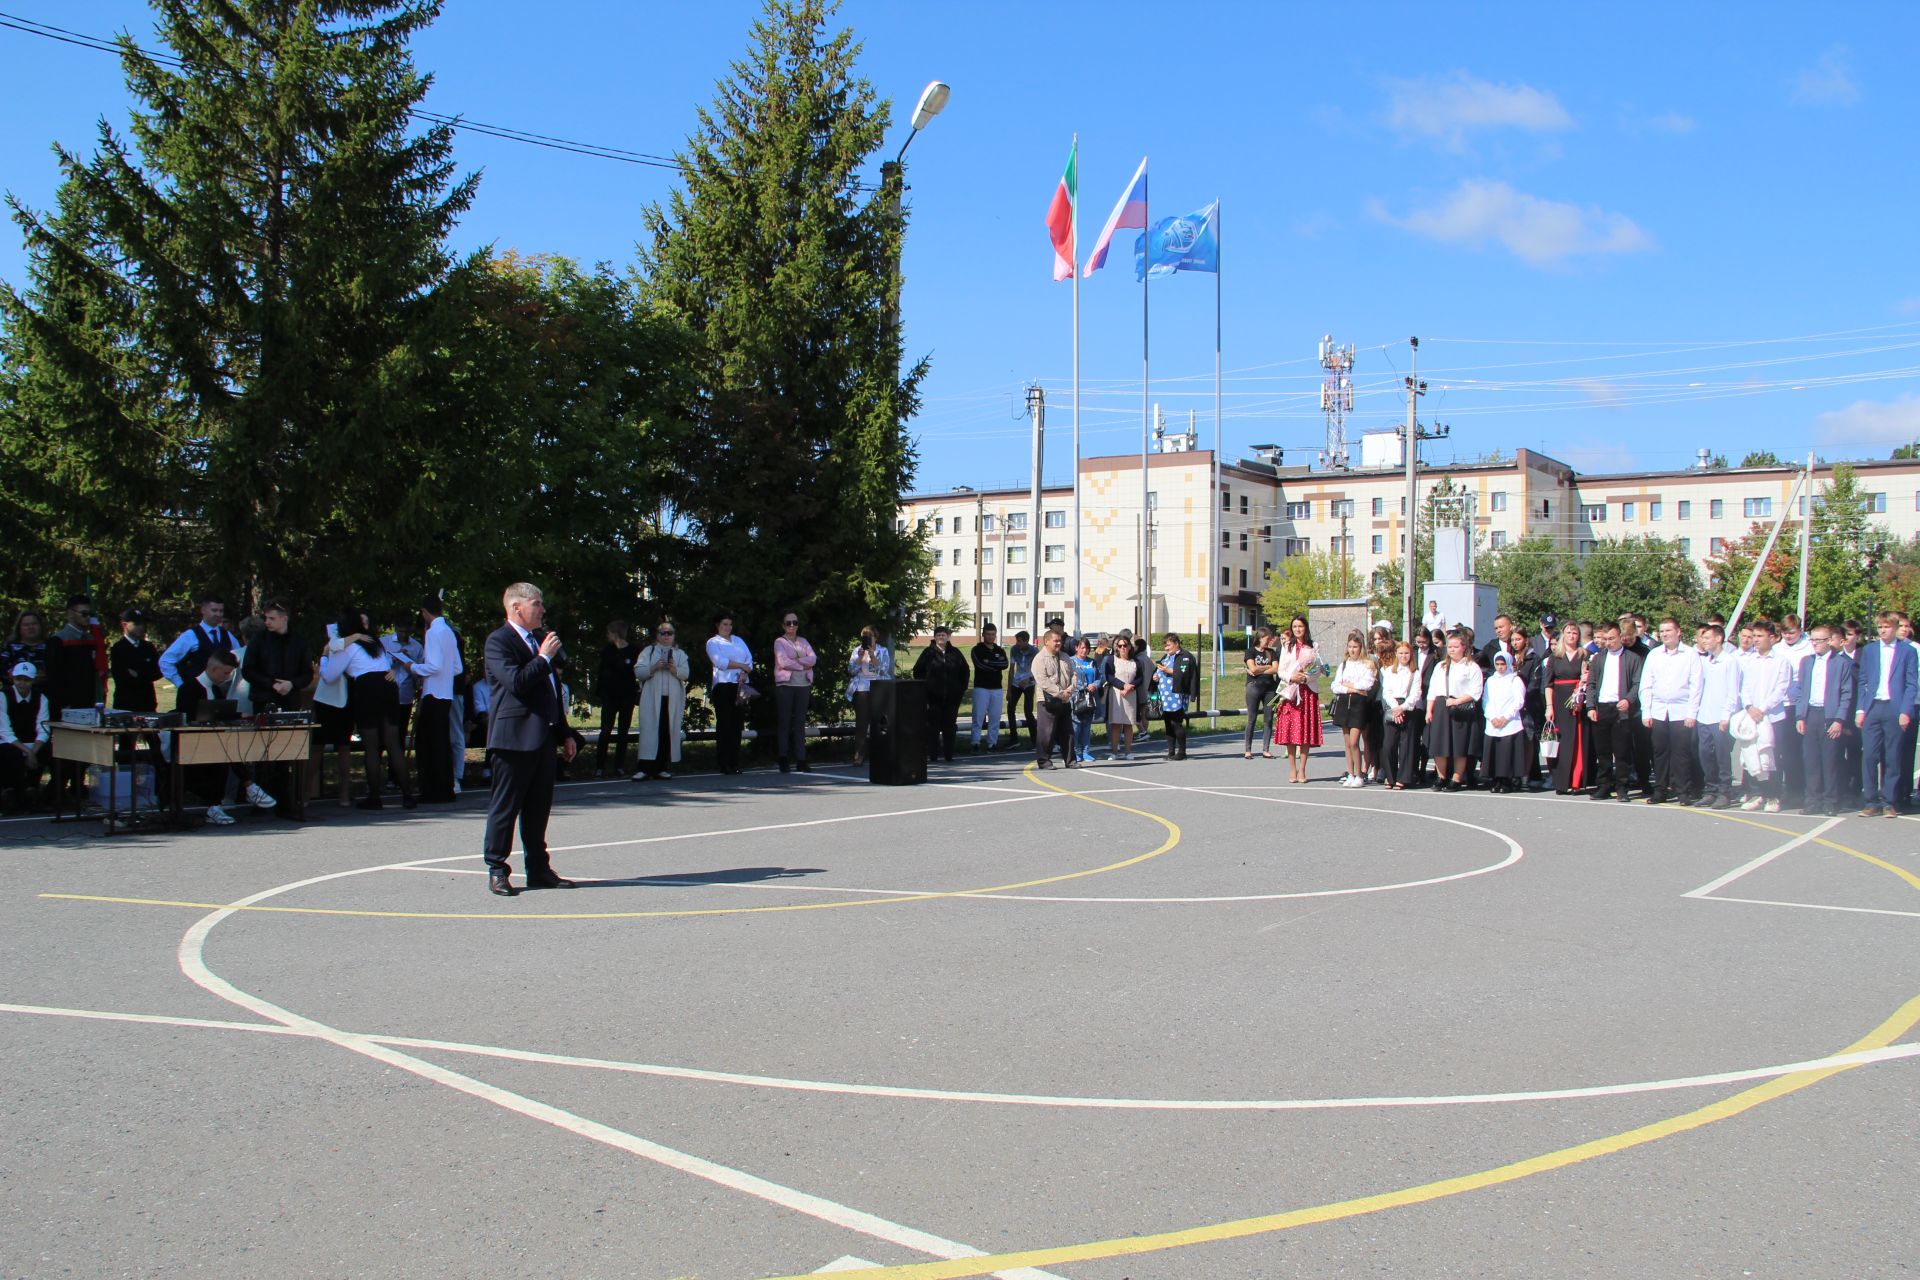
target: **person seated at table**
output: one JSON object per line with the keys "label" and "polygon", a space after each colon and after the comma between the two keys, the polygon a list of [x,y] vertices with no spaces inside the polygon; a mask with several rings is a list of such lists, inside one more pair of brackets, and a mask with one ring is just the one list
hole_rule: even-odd
{"label": "person seated at table", "polygon": [[[275,808],[277,800],[256,784],[251,767],[243,761],[189,766],[184,771],[184,780],[188,789],[207,806],[206,820],[212,825],[231,825],[235,820],[223,807],[229,776],[233,778],[247,802],[262,811]],[[180,685],[175,708],[192,724],[198,707],[209,702],[235,700],[239,660],[231,650],[221,649],[207,656],[203,670]],[[176,734],[174,740],[177,760],[181,736]]]}
{"label": "person seated at table", "polygon": [[13,667],[6,695],[6,714],[0,717],[0,790],[8,793],[8,809],[19,809],[38,783],[50,760],[50,713],[48,699],[37,691],[38,669],[31,662],[19,662]]}

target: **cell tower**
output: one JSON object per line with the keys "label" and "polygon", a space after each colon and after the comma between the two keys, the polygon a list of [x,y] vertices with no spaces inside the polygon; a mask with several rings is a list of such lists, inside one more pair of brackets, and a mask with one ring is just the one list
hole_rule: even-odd
{"label": "cell tower", "polygon": [[1345,417],[1353,410],[1354,400],[1351,373],[1354,362],[1354,348],[1351,343],[1342,348],[1334,343],[1330,335],[1324,335],[1319,345],[1319,364],[1327,371],[1321,390],[1321,408],[1327,419],[1325,443],[1320,459],[1321,469],[1345,469],[1349,464],[1344,425]]}

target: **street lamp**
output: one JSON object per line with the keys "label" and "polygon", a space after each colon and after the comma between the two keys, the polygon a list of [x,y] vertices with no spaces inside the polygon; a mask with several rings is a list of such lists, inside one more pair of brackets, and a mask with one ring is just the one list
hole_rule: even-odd
{"label": "street lamp", "polygon": [[950,85],[936,80],[930,82],[922,92],[910,121],[910,133],[895,158],[896,165],[903,158],[914,137],[936,116],[941,113],[948,101],[951,93]]}

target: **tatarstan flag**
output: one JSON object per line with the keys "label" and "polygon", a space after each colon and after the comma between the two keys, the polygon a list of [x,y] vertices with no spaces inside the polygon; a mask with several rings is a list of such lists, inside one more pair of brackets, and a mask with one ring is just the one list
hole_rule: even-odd
{"label": "tatarstan flag", "polygon": [[1053,278],[1057,281],[1074,276],[1077,246],[1074,242],[1075,208],[1077,197],[1077,138],[1047,213],[1046,220],[1055,255]]}

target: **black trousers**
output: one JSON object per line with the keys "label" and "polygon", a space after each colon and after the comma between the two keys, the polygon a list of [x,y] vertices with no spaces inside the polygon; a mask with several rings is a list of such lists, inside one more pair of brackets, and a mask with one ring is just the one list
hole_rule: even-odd
{"label": "black trousers", "polygon": [[1023,702],[1025,707],[1024,722],[1030,734],[1036,733],[1035,704],[1035,686],[1030,684],[1022,688],[1009,687],[1006,695],[1005,719],[1010,741],[1017,738],[1017,727],[1020,721],[1016,716]]}
{"label": "black trousers", "polygon": [[530,881],[551,871],[546,842],[546,831],[552,806],[557,769],[556,752],[550,747],[531,751],[495,750],[490,752],[492,780],[485,835],[484,860],[490,872],[506,874],[510,869],[509,858],[516,824],[519,831],[526,873]]}
{"label": "black trousers", "polygon": [[745,708],[739,703],[737,687],[731,683],[716,683],[711,688],[715,722],[717,765],[723,773],[738,772],[742,731],[745,723]]}
{"label": "black trousers", "polygon": [[1851,796],[1843,801],[1841,786],[1845,739],[1852,726],[1843,720],[1840,738],[1829,737],[1829,727],[1835,722],[1827,717],[1824,708],[1810,706],[1804,719],[1805,731],[1801,738],[1802,760],[1803,804],[1810,811],[1823,812],[1851,802]]}
{"label": "black trousers", "polygon": [[[938,759],[951,761],[955,745],[957,719],[959,712],[959,698],[930,697],[928,701],[928,760]],[[1033,721],[1029,718],[1028,725],[1032,727]]]}
{"label": "black trousers", "polygon": [[1651,793],[1656,787],[1656,769],[1652,728],[1643,723],[1639,716],[1635,715],[1628,718],[1632,737],[1632,750],[1633,772],[1643,790]]}
{"label": "black trousers", "polygon": [[1634,750],[1633,728],[1637,721],[1610,704],[1596,709],[1597,720],[1589,722],[1597,794],[1605,795],[1614,790],[1624,796],[1629,789]]}
{"label": "black trousers", "polygon": [[625,705],[607,705],[602,708],[599,734],[595,752],[595,772],[604,770],[610,738],[617,741],[615,770],[624,773],[628,744],[635,705],[630,703]]}
{"label": "black trousers", "polygon": [[1653,754],[1652,789],[1654,794],[1667,798],[1675,798],[1694,794],[1698,781],[1695,765],[1696,731],[1682,720],[1655,719],[1650,729]]}
{"label": "black trousers", "polygon": [[1049,761],[1057,748],[1067,762],[1074,761],[1071,704],[1065,700],[1049,703],[1043,700],[1039,706],[1037,721],[1031,721],[1036,745],[1036,758],[1043,762]]}
{"label": "black trousers", "polygon": [[1243,737],[1243,753],[1253,752],[1258,724],[1264,711],[1266,732],[1259,738],[1263,752],[1270,753],[1274,719],[1277,707],[1276,689],[1270,677],[1262,684],[1249,678],[1244,694],[1246,721]]}
{"label": "black trousers", "polygon": [[415,727],[415,751],[421,800],[430,803],[448,803],[454,800],[453,782],[455,778],[451,732],[452,701],[423,695],[420,701]]}
{"label": "black trousers", "polygon": [[1415,711],[1405,711],[1403,720],[1397,723],[1389,717],[1384,722],[1380,763],[1383,781],[1396,782],[1403,786],[1412,786],[1418,777],[1418,758],[1417,745],[1424,737],[1424,715]]}
{"label": "black trousers", "polygon": [[1189,728],[1189,717],[1187,712],[1163,712],[1162,716],[1164,727],[1168,740],[1168,758],[1185,758]]}

